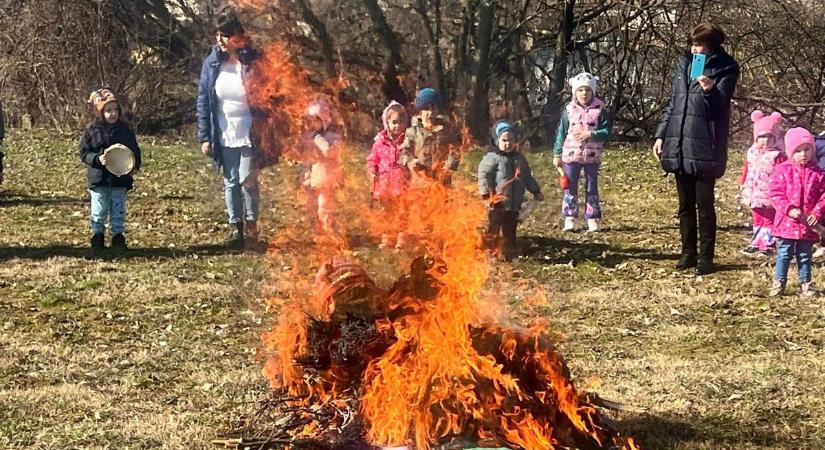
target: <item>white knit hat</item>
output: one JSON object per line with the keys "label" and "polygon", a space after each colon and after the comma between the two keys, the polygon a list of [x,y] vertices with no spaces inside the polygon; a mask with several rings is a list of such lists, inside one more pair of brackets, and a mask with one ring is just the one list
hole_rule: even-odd
{"label": "white knit hat", "polygon": [[569,85],[570,83],[572,93],[575,95],[576,90],[581,87],[588,87],[592,90],[594,95],[597,93],[598,79],[597,77],[587,72],[583,72],[573,77],[569,81]]}

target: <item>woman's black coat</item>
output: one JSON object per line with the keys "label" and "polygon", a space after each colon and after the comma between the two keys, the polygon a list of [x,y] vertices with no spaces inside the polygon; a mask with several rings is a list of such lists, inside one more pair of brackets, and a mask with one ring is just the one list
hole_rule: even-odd
{"label": "woman's black coat", "polygon": [[706,93],[696,80],[690,80],[689,73],[693,55],[686,52],[676,69],[672,84],[671,97],[663,118],[656,132],[656,139],[663,139],[661,166],[666,172],[703,177],[719,178],[724,174],[728,156],[727,150],[729,135],[730,104],[740,72],[739,64],[720,46],[713,54],[707,57],[704,75],[716,81],[712,89]]}

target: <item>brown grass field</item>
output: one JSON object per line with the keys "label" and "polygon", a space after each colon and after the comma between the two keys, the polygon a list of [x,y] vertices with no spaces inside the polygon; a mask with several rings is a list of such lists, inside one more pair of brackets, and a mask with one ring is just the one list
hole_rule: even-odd
{"label": "brown grass field", "polygon": [[[221,245],[227,234],[221,181],[193,145],[143,139],[144,166],[129,197],[127,223],[130,251],[90,258],[87,191],[74,136],[13,133],[7,140],[7,182],[0,187],[0,449],[204,449],[231,421],[251,412],[268,391],[257,354],[261,334],[276,320],[262,302],[274,286],[288,278],[294,255],[260,251],[230,252]],[[720,273],[699,278],[672,270],[679,239],[672,217],[676,204],[673,177],[663,178],[648,151],[612,147],[601,173],[605,232],[563,234],[558,227],[559,196],[548,153],[528,154],[548,200],[520,229],[525,256],[512,264],[496,264],[490,284],[514,286],[503,294],[517,325],[541,318],[564,337],[561,349],[579,385],[611,400],[646,408],[646,414],[620,414],[618,425],[638,438],[644,449],[722,449],[825,448],[825,385],[823,345],[825,301],[798,299],[796,285],[781,299],[766,298],[773,262],[739,255],[748,235],[749,212],[737,205],[736,196],[741,155],[735,152],[718,190]],[[284,163],[264,171],[263,238],[273,238],[283,226],[300,226],[292,186],[296,169]],[[356,250],[373,267],[383,264],[370,243],[362,240]],[[347,164],[352,174],[362,170],[363,153]],[[472,173],[478,153],[466,160],[464,171]],[[815,278],[821,285],[825,277],[817,263]]]}

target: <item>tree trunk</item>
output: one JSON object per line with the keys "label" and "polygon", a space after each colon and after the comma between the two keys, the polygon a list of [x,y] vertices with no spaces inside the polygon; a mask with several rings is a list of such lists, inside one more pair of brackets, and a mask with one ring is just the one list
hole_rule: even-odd
{"label": "tree trunk", "polygon": [[490,73],[490,53],[492,42],[492,35],[494,15],[492,0],[481,0],[478,9],[478,24],[476,40],[476,51],[473,70],[470,81],[470,97],[468,117],[471,131],[477,140],[485,142],[490,121],[489,110],[489,98],[488,94]]}
{"label": "tree trunk", "polygon": [[394,100],[406,105],[408,99],[400,83],[398,68],[401,63],[400,46],[396,37],[389,25],[384,14],[376,0],[362,0],[373,23],[375,29],[379,36],[385,52],[384,59],[382,66],[382,90],[387,100]]}
{"label": "tree trunk", "polygon": [[328,32],[326,26],[313,11],[310,4],[307,0],[294,0],[303,18],[310,26],[321,45],[323,62],[327,77],[330,79],[336,78],[338,74],[335,65],[333,40]]}
{"label": "tree trunk", "polygon": [[572,36],[576,26],[574,12],[576,0],[565,0],[564,5],[564,13],[560,23],[553,57],[552,78],[546,108],[547,115],[548,145],[552,145],[555,137],[563,105],[562,101],[566,82],[568,58],[573,49]]}
{"label": "tree trunk", "polygon": [[[471,68],[470,62],[471,58],[469,47],[472,38],[475,34],[475,12],[477,4],[474,0],[462,0],[462,16],[460,33],[456,36],[453,44],[454,48],[452,53],[455,59],[452,63],[453,68],[452,72],[451,85],[454,90],[456,101],[461,100],[463,109],[467,108],[469,75]],[[461,96],[459,99],[459,92]]]}

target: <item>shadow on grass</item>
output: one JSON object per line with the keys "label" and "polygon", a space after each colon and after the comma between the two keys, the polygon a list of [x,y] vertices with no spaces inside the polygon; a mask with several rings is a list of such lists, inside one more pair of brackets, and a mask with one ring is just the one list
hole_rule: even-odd
{"label": "shadow on grass", "polygon": [[543,264],[568,264],[571,260],[575,264],[585,261],[590,261],[608,268],[614,268],[618,265],[631,259],[642,260],[653,260],[657,261],[678,259],[679,255],[662,253],[654,250],[637,247],[621,247],[604,243],[594,242],[577,242],[541,236],[526,236],[522,238],[523,248],[523,256],[537,261]]}
{"label": "shadow on grass", "polygon": [[31,196],[27,194],[23,194],[11,192],[5,192],[0,198],[0,208],[18,206],[41,206],[59,204],[86,204],[88,200],[81,198],[64,196],[54,197],[39,197]]}
{"label": "shadow on grass", "polygon": [[[574,265],[584,262],[594,263],[606,268],[615,268],[619,265],[630,260],[655,261],[675,261],[681,256],[675,253],[663,253],[659,251],[640,247],[624,247],[598,242],[579,242],[540,236],[526,236],[521,238],[524,257],[546,265],[567,264],[572,261]],[[750,269],[749,264],[741,264],[717,264],[715,272],[726,272]]]}
{"label": "shadow on grass", "polygon": [[0,261],[5,261],[13,259],[43,260],[54,257],[65,257],[92,260],[150,259],[167,259],[182,258],[194,255],[209,256],[249,253],[266,253],[268,242],[261,241],[254,243],[248,243],[244,251],[230,248],[224,244],[197,245],[183,248],[151,247],[131,247],[125,251],[108,248],[101,251],[94,252],[88,247],[82,247],[67,245],[50,245],[42,247],[0,247]]}
{"label": "shadow on grass", "polygon": [[721,231],[726,232],[737,232],[735,233],[744,232],[752,232],[752,228],[748,226],[739,224],[731,224],[727,225],[717,226],[717,232]]}
{"label": "shadow on grass", "polygon": [[618,428],[635,438],[642,448],[665,450],[693,448],[749,448],[755,445],[769,448],[784,447],[792,443],[786,439],[783,440],[766,428],[759,429],[753,425],[757,423],[770,423],[770,418],[744,423],[732,417],[714,415],[688,418],[651,416],[650,415],[618,421]]}

